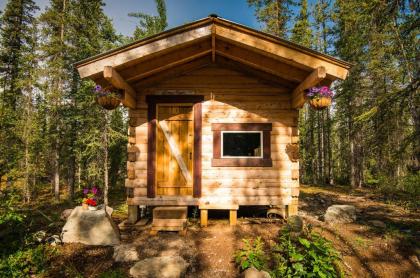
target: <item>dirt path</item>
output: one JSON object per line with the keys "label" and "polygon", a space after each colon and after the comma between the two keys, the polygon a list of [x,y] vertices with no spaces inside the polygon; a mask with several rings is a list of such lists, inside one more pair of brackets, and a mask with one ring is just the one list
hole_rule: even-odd
{"label": "dirt path", "polygon": [[150,237],[147,232],[150,227],[146,226],[144,232],[140,232],[135,238],[133,243],[139,246],[138,250],[140,254],[141,259],[153,256],[179,255],[191,264],[186,276],[191,278],[201,277],[205,278],[230,277],[237,277],[238,271],[233,259],[234,253],[239,247],[243,238],[253,238],[260,235],[267,241],[274,240],[281,226],[277,223],[255,224],[243,222],[235,227],[230,227],[227,220],[211,219],[207,228],[200,228],[197,224],[189,225],[187,236],[181,237],[175,233],[161,233],[157,236]]}

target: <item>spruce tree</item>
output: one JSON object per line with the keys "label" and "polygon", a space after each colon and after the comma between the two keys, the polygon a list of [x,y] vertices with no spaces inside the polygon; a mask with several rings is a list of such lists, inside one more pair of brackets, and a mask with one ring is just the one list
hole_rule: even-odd
{"label": "spruce tree", "polygon": [[157,8],[158,16],[154,16],[143,13],[142,12],[130,13],[128,15],[135,18],[139,20],[139,22],[135,30],[133,35],[133,39],[136,40],[155,34],[162,32],[167,26],[166,5],[164,0],[155,0],[156,6]]}
{"label": "spruce tree", "polygon": [[295,18],[295,23],[292,29],[291,40],[292,41],[307,47],[312,47],[313,43],[312,32],[310,23],[309,18],[308,8],[308,4],[307,0],[301,0],[300,5],[299,3],[300,9],[299,15]]}
{"label": "spruce tree", "polygon": [[255,14],[258,21],[264,24],[264,31],[277,36],[284,38],[288,38],[289,29],[288,24],[292,16],[292,8],[295,3],[291,0],[248,0],[248,5],[255,8]]}
{"label": "spruce tree", "polygon": [[36,38],[33,34],[35,23],[34,13],[39,9],[32,0],[21,0],[17,1],[13,0],[7,2],[1,22],[0,30],[0,66],[1,70],[0,75],[0,180],[3,175],[8,174],[9,177],[19,177],[21,173],[19,166],[23,153],[22,143],[20,135],[21,130],[19,124],[22,116],[21,109],[21,104],[23,100],[24,80],[31,65],[31,61],[28,59],[32,53]]}

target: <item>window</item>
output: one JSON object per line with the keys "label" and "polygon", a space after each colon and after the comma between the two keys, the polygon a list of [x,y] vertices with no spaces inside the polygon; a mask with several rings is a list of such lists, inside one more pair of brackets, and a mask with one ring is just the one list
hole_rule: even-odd
{"label": "window", "polygon": [[240,124],[232,123],[218,123],[216,124],[212,124],[213,138],[213,153],[212,166],[217,167],[231,166],[242,167],[272,167],[271,154],[271,143],[270,134],[272,127],[272,125],[268,123],[244,123]]}
{"label": "window", "polygon": [[262,149],[263,143],[262,141],[263,135],[261,131],[248,131],[250,132],[242,131],[222,131],[222,138],[221,142],[222,146],[222,158],[231,157],[253,157],[262,158]]}

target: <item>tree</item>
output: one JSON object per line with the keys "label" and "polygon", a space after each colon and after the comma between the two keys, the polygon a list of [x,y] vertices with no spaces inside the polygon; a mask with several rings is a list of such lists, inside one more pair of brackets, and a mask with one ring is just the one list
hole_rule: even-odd
{"label": "tree", "polygon": [[309,19],[308,6],[307,0],[301,0],[300,5],[300,12],[298,16],[296,17],[294,26],[292,29],[291,41],[295,42],[307,47],[311,47],[313,43],[312,32]]}
{"label": "tree", "polygon": [[34,36],[36,27],[34,14],[38,8],[32,0],[22,0],[18,1],[8,1],[1,19],[0,34],[0,66],[1,70],[0,75],[0,179],[6,174],[18,177],[22,174],[19,168],[19,163],[23,154],[23,144],[20,132],[22,130],[20,124],[22,119],[21,106],[21,101],[25,102],[23,94],[28,85],[28,73],[33,67],[30,57],[32,57],[36,36]]}
{"label": "tree", "polygon": [[155,0],[158,14],[158,16],[154,16],[143,13],[142,12],[130,13],[128,15],[135,18],[139,20],[139,22],[135,30],[133,35],[133,39],[136,40],[156,34],[162,32],[167,26],[166,5],[164,0]]}
{"label": "tree", "polygon": [[256,16],[258,21],[264,24],[263,30],[271,34],[284,38],[288,38],[288,26],[287,26],[290,21],[292,14],[292,7],[295,3],[291,0],[248,0],[248,5],[254,7]]}

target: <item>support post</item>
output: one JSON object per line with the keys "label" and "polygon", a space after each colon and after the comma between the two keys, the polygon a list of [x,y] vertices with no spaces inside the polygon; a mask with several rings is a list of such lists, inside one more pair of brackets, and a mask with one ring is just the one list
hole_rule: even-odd
{"label": "support post", "polygon": [[208,223],[208,210],[206,209],[201,209],[200,212],[200,223],[201,227],[207,227]]}
{"label": "support post", "polygon": [[230,210],[229,219],[230,226],[235,226],[237,223],[237,210]]}
{"label": "support post", "polygon": [[290,216],[297,215],[298,213],[298,198],[292,198],[292,202],[287,206],[287,216],[290,217]]}
{"label": "support post", "polygon": [[128,205],[128,217],[127,222],[131,224],[135,224],[138,221],[139,217],[139,206],[137,205]]}

